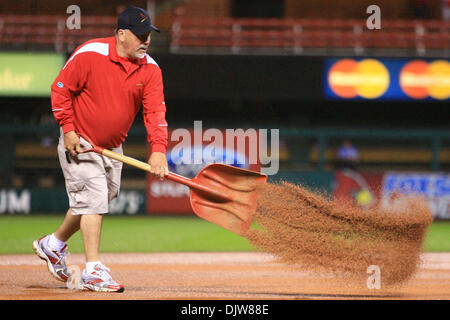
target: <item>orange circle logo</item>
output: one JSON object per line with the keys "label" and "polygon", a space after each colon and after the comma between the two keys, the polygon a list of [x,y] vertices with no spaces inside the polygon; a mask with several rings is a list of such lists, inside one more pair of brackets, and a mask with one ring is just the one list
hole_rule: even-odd
{"label": "orange circle logo", "polygon": [[399,79],[400,86],[405,94],[410,97],[416,99],[424,99],[429,96],[440,100],[444,100],[450,98],[450,65],[448,61],[442,60],[436,60],[430,63],[422,60],[413,60],[405,65],[400,72]]}
{"label": "orange circle logo", "polygon": [[389,72],[383,63],[374,59],[365,59],[358,62],[352,59],[343,59],[336,62],[330,69],[328,75],[328,82],[331,89],[337,96],[344,98],[353,98],[359,96],[368,99],[378,98],[384,94],[388,88],[390,83],[390,77]]}
{"label": "orange circle logo", "polygon": [[357,66],[358,64],[357,62],[351,59],[344,59],[337,62],[330,68],[328,76],[328,82],[332,91],[337,95],[344,98],[353,98],[357,96],[356,86],[354,85]]}

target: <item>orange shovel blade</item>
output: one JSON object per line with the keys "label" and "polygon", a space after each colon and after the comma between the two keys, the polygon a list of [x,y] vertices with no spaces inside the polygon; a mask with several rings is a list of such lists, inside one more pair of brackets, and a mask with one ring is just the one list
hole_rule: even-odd
{"label": "orange shovel blade", "polygon": [[[221,164],[210,164],[201,170],[192,180],[193,183],[206,187],[202,189],[191,187],[190,194],[190,200],[193,211],[199,216],[209,221],[233,232],[239,235],[244,235],[251,225],[253,215],[257,207],[257,187],[265,183],[267,179],[266,175],[253,171],[237,168],[229,165]],[[206,189],[215,190],[209,193]]]}

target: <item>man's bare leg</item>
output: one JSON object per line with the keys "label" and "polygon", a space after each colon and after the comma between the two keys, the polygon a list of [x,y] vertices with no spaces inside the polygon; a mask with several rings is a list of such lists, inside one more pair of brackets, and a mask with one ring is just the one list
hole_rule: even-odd
{"label": "man's bare leg", "polygon": [[84,243],[86,260],[86,266],[81,275],[80,282],[81,287],[92,291],[109,292],[124,292],[124,287],[113,280],[108,272],[110,271],[107,267],[102,264],[99,258],[99,252],[103,214],[86,214],[81,217],[80,227]]}
{"label": "man's bare leg", "polygon": [[99,214],[87,214],[81,216],[80,227],[83,239],[85,250],[86,262],[100,261],[99,256],[99,250],[101,234],[102,223],[102,219],[103,215]]}
{"label": "man's bare leg", "polygon": [[54,236],[61,241],[66,242],[67,242],[70,237],[76,232],[80,229],[80,225],[81,215],[73,215],[71,214],[71,210],[70,208],[67,212],[65,217],[62,223],[59,227],[54,233]]}

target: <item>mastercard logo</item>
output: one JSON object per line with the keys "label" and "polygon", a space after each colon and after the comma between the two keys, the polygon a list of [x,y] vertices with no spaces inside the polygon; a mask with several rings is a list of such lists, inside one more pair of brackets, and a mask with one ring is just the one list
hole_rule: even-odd
{"label": "mastercard logo", "polygon": [[408,96],[415,99],[423,99],[429,97],[441,100],[444,100],[450,98],[450,63],[445,60],[436,60],[429,63],[422,60],[413,60],[405,65],[401,70],[399,76],[399,80],[400,86],[404,93]]}
{"label": "mastercard logo", "polygon": [[383,95],[389,87],[390,81],[390,77],[389,72],[383,63],[374,59],[364,59],[360,61],[356,61],[352,59],[342,59],[333,64],[328,73],[328,82],[331,89],[337,96],[344,98],[349,98],[362,97],[368,99],[374,99]]}

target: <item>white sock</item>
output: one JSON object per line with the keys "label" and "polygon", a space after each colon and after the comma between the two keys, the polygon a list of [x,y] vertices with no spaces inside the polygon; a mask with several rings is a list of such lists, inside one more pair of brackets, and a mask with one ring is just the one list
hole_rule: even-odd
{"label": "white sock", "polygon": [[87,274],[92,273],[94,271],[94,267],[99,264],[101,265],[101,261],[94,261],[92,262],[86,262],[86,266],[85,270]]}
{"label": "white sock", "polygon": [[51,234],[48,241],[48,246],[51,250],[60,251],[66,244],[66,242],[64,242],[55,237],[54,234]]}

